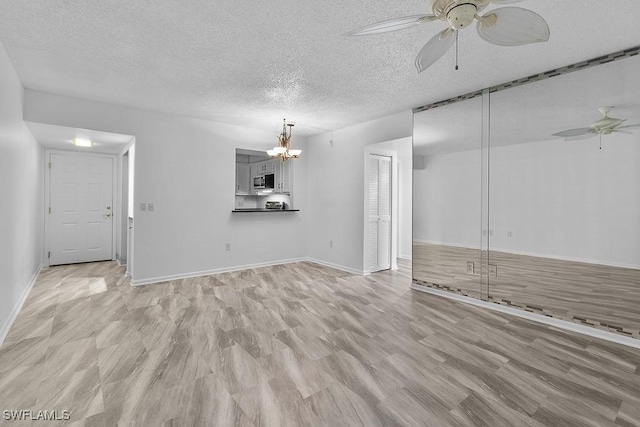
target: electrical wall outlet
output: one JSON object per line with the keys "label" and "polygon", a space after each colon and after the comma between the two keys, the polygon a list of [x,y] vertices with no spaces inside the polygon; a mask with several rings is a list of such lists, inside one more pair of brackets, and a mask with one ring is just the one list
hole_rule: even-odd
{"label": "electrical wall outlet", "polygon": [[467,262],[467,266],[466,271],[467,273],[474,274],[474,262]]}
{"label": "electrical wall outlet", "polygon": [[496,277],[497,277],[497,265],[488,264],[489,270],[489,275]]}
{"label": "electrical wall outlet", "polygon": [[225,243],[225,251],[230,251],[231,249],[231,244],[229,243]]}
{"label": "electrical wall outlet", "polygon": [[143,211],[147,211],[147,204],[145,203],[140,203],[140,210]]}
{"label": "electrical wall outlet", "polygon": [[148,211],[152,212],[153,210],[154,212],[154,203],[148,203],[147,206]]}

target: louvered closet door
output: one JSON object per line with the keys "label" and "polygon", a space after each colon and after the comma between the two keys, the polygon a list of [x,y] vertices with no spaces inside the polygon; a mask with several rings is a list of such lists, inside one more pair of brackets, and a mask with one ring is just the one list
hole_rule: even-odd
{"label": "louvered closet door", "polygon": [[370,154],[369,157],[369,175],[368,177],[369,187],[368,191],[369,195],[368,251],[367,270],[372,272],[389,269],[391,264],[391,259],[390,255],[391,249],[391,158],[389,157]]}

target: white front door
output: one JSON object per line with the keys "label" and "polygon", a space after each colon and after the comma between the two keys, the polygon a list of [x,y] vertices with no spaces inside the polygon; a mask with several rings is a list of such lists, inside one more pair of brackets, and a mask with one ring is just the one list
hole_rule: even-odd
{"label": "white front door", "polygon": [[108,260],[112,260],[113,234],[114,221],[113,190],[114,158],[105,156],[70,153],[50,153],[50,160],[49,200],[50,204],[49,219],[49,264],[53,265]]}
{"label": "white front door", "polygon": [[369,154],[368,183],[369,200],[368,213],[369,222],[368,227],[368,253],[367,270],[373,272],[391,268],[391,157]]}

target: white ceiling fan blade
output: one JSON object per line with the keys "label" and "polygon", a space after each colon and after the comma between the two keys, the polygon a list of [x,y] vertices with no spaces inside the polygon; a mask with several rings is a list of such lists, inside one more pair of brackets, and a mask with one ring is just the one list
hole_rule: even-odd
{"label": "white ceiling fan blade", "polygon": [[633,132],[631,132],[624,130],[615,129],[611,131],[613,132],[625,134],[633,135]]}
{"label": "white ceiling fan blade", "polygon": [[513,46],[539,42],[545,42],[549,40],[550,32],[547,22],[541,16],[534,12],[526,9],[515,7],[506,7],[497,9],[491,11],[484,16],[478,18],[477,31],[482,38],[491,43],[502,46]]}
{"label": "white ceiling fan blade", "polygon": [[590,134],[596,134],[591,130],[593,129],[586,127],[588,128],[580,128],[567,130],[553,134],[554,136],[563,137],[571,137]]}
{"label": "white ceiling fan blade", "polygon": [[508,4],[517,3],[524,1],[525,0],[476,0],[478,6],[481,8],[485,7],[492,3],[502,5]]}
{"label": "white ceiling fan blade", "polygon": [[425,44],[415,59],[415,65],[419,73],[423,71],[433,64],[445,54],[451,47],[455,41],[454,32],[451,28],[446,28],[446,29],[437,34]]}
{"label": "white ceiling fan blade", "polygon": [[368,25],[352,31],[345,33],[344,36],[359,36],[376,34],[401,30],[412,27],[419,24],[433,21],[439,18],[433,15],[413,15],[404,17],[396,18],[383,21]]}
{"label": "white ceiling fan blade", "polygon": [[565,137],[564,141],[571,141],[588,139],[596,136],[598,134],[594,132],[593,133],[589,133],[578,135],[573,136]]}
{"label": "white ceiling fan blade", "polygon": [[636,124],[628,125],[618,127],[617,129],[623,129],[632,128],[636,128],[640,127],[640,123]]}

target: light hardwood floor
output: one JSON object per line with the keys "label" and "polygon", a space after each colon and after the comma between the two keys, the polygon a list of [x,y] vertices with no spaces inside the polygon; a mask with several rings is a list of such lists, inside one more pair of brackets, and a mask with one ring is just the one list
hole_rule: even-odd
{"label": "light hardwood floor", "polygon": [[[497,277],[489,277],[489,301],[511,306],[533,312],[587,325],[612,332],[640,339],[640,270],[519,255],[490,251],[490,263],[496,265],[498,270]],[[479,250],[420,243],[414,243],[414,256],[413,277],[419,281],[434,283],[447,290],[480,299],[480,275],[466,273],[466,261],[473,261],[478,265],[480,258]]]}
{"label": "light hardwood floor", "polygon": [[[489,426],[623,426],[640,424],[640,351],[410,290],[410,266],[403,261],[401,270],[360,277],[310,263],[298,263],[136,287],[129,286],[122,269],[112,262],[53,267],[43,270],[0,351],[0,410],[70,410],[73,425],[163,425],[366,426],[389,425],[444,426],[482,425]],[[9,425],[24,425],[28,423],[5,422]]]}

